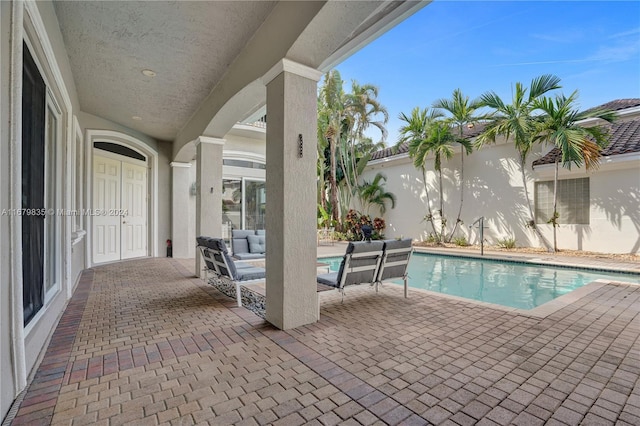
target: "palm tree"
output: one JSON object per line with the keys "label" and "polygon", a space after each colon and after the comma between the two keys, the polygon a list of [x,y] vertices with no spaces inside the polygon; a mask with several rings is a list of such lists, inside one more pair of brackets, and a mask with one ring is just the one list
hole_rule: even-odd
{"label": "palm tree", "polygon": [[541,110],[544,114],[538,128],[538,133],[536,140],[551,142],[560,152],[555,161],[554,190],[553,213],[551,221],[553,228],[553,250],[557,251],[557,228],[559,215],[557,211],[557,194],[558,172],[559,163],[562,162],[563,166],[570,170],[572,165],[580,167],[584,164],[587,170],[596,168],[599,164],[602,149],[608,145],[609,139],[607,130],[603,126],[584,127],[578,122],[591,118],[598,118],[611,123],[615,117],[613,111],[601,109],[588,111],[580,113],[576,108],[575,103],[579,92],[575,91],[568,97],[559,94],[554,98],[542,97],[535,101],[535,107]]}
{"label": "palm tree", "polygon": [[[451,116],[448,120],[457,128],[459,140],[461,142],[466,139],[463,136],[463,130],[465,126],[475,123],[481,118],[474,115],[477,109],[481,107],[481,102],[477,99],[470,101],[469,97],[464,95],[460,89],[454,89],[451,99],[439,99],[432,104],[433,108],[443,109],[449,112]],[[464,198],[464,157],[472,152],[468,139],[466,144],[461,143],[461,157],[460,180],[460,203],[457,218],[450,236],[449,240],[453,237],[461,220],[460,219]]]}
{"label": "palm tree", "polygon": [[371,182],[365,180],[363,183],[358,186],[358,194],[361,204],[368,215],[371,206],[377,206],[383,216],[386,211],[386,205],[387,201],[391,201],[391,208],[395,208],[396,197],[392,192],[385,191],[384,184],[387,179],[385,175],[379,172],[378,172]]}
{"label": "palm tree", "polygon": [[451,159],[454,154],[454,144],[460,143],[463,148],[464,152],[470,153],[472,148],[469,140],[456,138],[449,123],[445,121],[434,121],[428,130],[426,142],[421,149],[425,149],[434,154],[434,170],[438,172],[439,180],[440,205],[441,227],[441,241],[449,242],[453,236],[453,231],[448,239],[446,236],[446,225],[447,223],[444,211],[444,200],[443,181],[442,162],[443,158],[447,160]]}
{"label": "palm tree", "polygon": [[341,141],[342,149],[339,150],[341,162],[340,163],[345,177],[344,182],[347,189],[343,195],[344,200],[343,205],[345,209],[349,207],[351,196],[357,193],[359,178],[370,157],[370,145],[368,140],[365,136],[365,131],[372,126],[378,129],[381,134],[380,143],[384,144],[387,135],[387,131],[385,126],[388,121],[388,113],[385,107],[378,100],[379,89],[375,86],[370,84],[360,84],[353,79],[352,83],[351,92],[345,95],[345,117],[343,127],[346,137]]}
{"label": "palm tree", "polygon": [[[353,80],[351,93],[345,93],[341,76],[337,69],[326,73],[318,97],[318,123],[319,157],[325,160],[318,167],[318,173],[325,172],[328,168],[329,196],[330,210],[334,221],[338,222],[340,211],[348,209],[351,198],[356,192],[358,180],[368,160],[371,150],[375,145],[363,133],[373,125],[381,131],[383,141],[387,134],[385,125],[388,120],[388,113],[378,100],[378,88],[369,84],[360,85]],[[325,174],[321,174],[319,184],[322,189]],[[319,204],[323,204],[322,197]]]}
{"label": "palm tree", "polygon": [[409,155],[413,160],[414,166],[422,171],[423,181],[427,207],[427,213],[424,219],[431,223],[434,237],[439,239],[439,234],[436,230],[430,200],[427,175],[426,162],[427,158],[430,153],[430,147],[428,146],[427,137],[429,129],[434,122],[444,116],[441,112],[434,110],[429,111],[428,108],[422,109],[414,107],[409,117],[404,113],[400,113],[399,119],[407,123],[399,129],[400,136],[397,143],[394,148],[397,150],[401,145],[406,144],[409,149]]}
{"label": "palm tree", "polygon": [[525,170],[528,156],[535,144],[534,139],[536,131],[536,127],[539,117],[534,115],[535,101],[549,91],[560,88],[560,79],[553,75],[542,75],[532,80],[529,90],[519,82],[515,84],[515,91],[513,92],[511,104],[507,104],[493,91],[487,92],[480,97],[481,104],[495,110],[488,118],[489,121],[483,133],[476,138],[476,146],[480,147],[488,142],[495,143],[497,136],[502,136],[506,139],[512,138],[519,155],[519,164],[525,196],[530,215],[526,225],[531,227],[547,249],[551,248],[549,244],[535,224],[535,218],[527,184],[526,174]]}
{"label": "palm tree", "polygon": [[336,176],[337,166],[337,150],[338,144],[342,138],[343,121],[345,116],[345,96],[342,85],[343,83],[340,74],[337,70],[332,70],[324,75],[324,83],[320,90],[318,110],[323,132],[323,138],[328,141],[330,156],[330,171],[329,175],[330,195],[330,201],[332,217],[337,223],[339,210],[338,203],[338,188]]}

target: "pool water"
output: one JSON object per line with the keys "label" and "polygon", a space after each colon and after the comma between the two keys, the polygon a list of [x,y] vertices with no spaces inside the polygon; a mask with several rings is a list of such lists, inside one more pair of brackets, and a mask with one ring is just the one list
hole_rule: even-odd
{"label": "pool water", "polygon": [[[573,269],[543,265],[535,265],[485,259],[476,259],[420,253],[414,253],[410,262],[408,271],[410,287],[427,290],[520,309],[532,309],[583,286],[598,279],[636,283],[640,283],[640,275],[602,272],[580,269]],[[338,271],[342,257],[320,258],[321,262],[329,264],[332,271]],[[391,281],[401,285],[401,280]]]}

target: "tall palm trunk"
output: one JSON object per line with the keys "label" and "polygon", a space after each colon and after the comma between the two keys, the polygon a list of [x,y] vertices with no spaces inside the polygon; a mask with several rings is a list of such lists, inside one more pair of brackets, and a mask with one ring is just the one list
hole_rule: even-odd
{"label": "tall palm trunk", "polygon": [[423,180],[427,202],[428,215],[430,223],[431,223],[433,231],[433,235],[437,237],[438,233],[436,230],[433,218],[432,210],[431,210],[429,194],[427,180],[427,173],[425,168],[423,166],[422,170],[423,172]]}
{"label": "tall palm trunk", "polygon": [[527,206],[529,210],[530,223],[531,227],[540,241],[541,241],[548,251],[552,249],[548,241],[546,240],[537,226],[535,220],[535,216],[530,198],[527,184],[525,168],[526,164],[526,158],[521,156],[520,159],[520,168],[525,196],[527,202]]}
{"label": "tall palm trunk", "polygon": [[458,212],[455,224],[447,242],[451,241],[456,231],[458,226],[461,221],[460,218],[463,206],[464,196],[464,161],[465,151],[464,147],[461,147],[461,158],[460,181],[460,203]]}
{"label": "tall palm trunk", "polygon": [[557,232],[556,230],[558,218],[557,209],[557,194],[558,176],[558,172],[559,162],[557,159],[555,163],[554,187],[553,211],[552,223],[553,227],[553,248],[554,252],[558,252],[557,245]]}
{"label": "tall palm trunk", "polygon": [[449,241],[445,241],[446,233],[446,220],[444,214],[443,188],[442,171],[440,168],[439,172],[439,176],[440,198],[440,206],[441,228],[441,242],[447,242]]}
{"label": "tall palm trunk", "polygon": [[339,214],[338,199],[338,191],[336,177],[336,171],[337,167],[336,160],[336,146],[335,137],[330,138],[330,156],[331,154],[330,163],[330,179],[329,177],[330,185],[330,202],[332,210],[331,214],[334,221],[338,223]]}

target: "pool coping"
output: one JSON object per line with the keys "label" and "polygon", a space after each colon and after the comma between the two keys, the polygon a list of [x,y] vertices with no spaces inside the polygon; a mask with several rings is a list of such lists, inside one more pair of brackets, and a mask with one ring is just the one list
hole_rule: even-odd
{"label": "pool coping", "polygon": [[484,255],[459,251],[451,252],[445,250],[414,246],[414,251],[419,253],[440,255],[454,257],[463,257],[477,259],[485,259],[532,265],[551,266],[570,269],[582,269],[600,272],[609,272],[640,276],[640,265],[632,266],[625,264],[621,264],[621,266],[606,266],[590,263],[588,258],[581,262],[574,258],[565,257],[559,258],[562,260],[547,258],[543,258],[537,255],[513,254],[500,254],[492,252]]}
{"label": "pool coping", "polygon": [[[416,291],[436,297],[440,297],[448,299],[494,309],[519,315],[541,319],[545,318],[607,285],[619,283],[619,282],[599,279],[577,289],[532,309],[527,309],[515,308],[493,303],[475,300],[458,296],[446,294],[424,289],[410,288],[409,293],[409,298],[411,293]],[[637,284],[624,282],[618,284],[627,285],[639,285]],[[400,285],[393,283],[395,285]]]}

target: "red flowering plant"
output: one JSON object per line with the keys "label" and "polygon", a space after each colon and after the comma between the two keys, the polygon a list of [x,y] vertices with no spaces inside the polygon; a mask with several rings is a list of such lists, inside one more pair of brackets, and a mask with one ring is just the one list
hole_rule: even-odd
{"label": "red flowering plant", "polygon": [[373,229],[372,239],[381,239],[384,237],[383,232],[385,225],[384,219],[377,217],[372,220],[369,215],[359,213],[355,210],[351,209],[347,214],[343,223],[347,239],[353,241],[357,241],[362,239],[362,232],[361,230],[364,225],[370,225]]}

